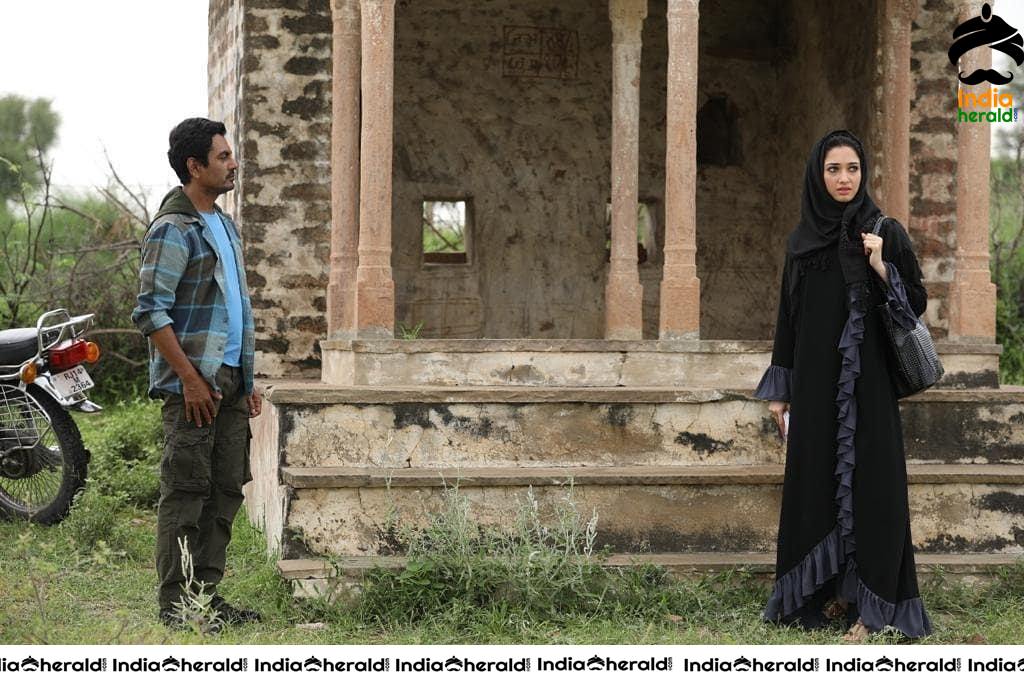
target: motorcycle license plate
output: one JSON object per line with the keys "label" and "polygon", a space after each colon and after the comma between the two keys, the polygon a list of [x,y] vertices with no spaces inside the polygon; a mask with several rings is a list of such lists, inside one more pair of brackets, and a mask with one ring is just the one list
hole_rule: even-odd
{"label": "motorcycle license plate", "polygon": [[51,376],[51,382],[53,386],[62,397],[68,398],[75,394],[86,390],[93,387],[94,383],[83,366],[77,366],[73,368]]}

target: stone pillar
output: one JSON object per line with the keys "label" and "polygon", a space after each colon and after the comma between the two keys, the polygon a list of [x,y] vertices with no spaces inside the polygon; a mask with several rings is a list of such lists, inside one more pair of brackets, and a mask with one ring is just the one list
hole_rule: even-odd
{"label": "stone pillar", "polygon": [[391,255],[394,43],[394,0],[361,0],[361,83],[362,105],[360,162],[359,229],[355,313],[357,335],[361,338],[392,338],[394,334],[394,284],[390,259]]}
{"label": "stone pillar", "polygon": [[638,174],[639,152],[639,90],[641,71],[641,32],[647,9],[647,0],[609,0],[609,12],[613,34],[612,51],[613,86],[612,91],[611,215],[611,257],[605,296],[605,337],[609,339],[642,339],[642,292],[637,261]]}
{"label": "stone pillar", "polygon": [[[958,122],[956,126],[957,138],[957,197],[956,259],[955,272],[949,295],[949,336],[953,341],[994,343],[995,328],[996,287],[991,281],[988,238],[989,224],[990,126],[988,122]],[[959,73],[970,73],[979,68],[991,68],[991,50],[983,46],[969,51],[960,59]],[[958,23],[981,14],[982,0],[957,0]],[[958,85],[962,90],[980,95],[993,87],[987,82],[974,86]]]}
{"label": "stone pillar", "polygon": [[332,90],[331,169],[331,249],[327,304],[328,338],[351,337],[355,335],[356,323],[355,308],[359,234],[360,59],[360,23],[359,0],[333,0]]}
{"label": "stone pillar", "polygon": [[698,0],[668,0],[668,41],[666,135],[665,237],[663,277],[660,290],[660,339],[699,338],[700,286],[696,266],[696,126],[698,63]]}
{"label": "stone pillar", "polygon": [[884,0],[879,6],[879,90],[885,94],[879,98],[881,127],[879,135],[874,193],[886,214],[895,218],[907,227],[910,217],[909,186],[910,124],[910,103],[913,92],[911,74],[911,36],[912,22],[917,13],[917,0]]}

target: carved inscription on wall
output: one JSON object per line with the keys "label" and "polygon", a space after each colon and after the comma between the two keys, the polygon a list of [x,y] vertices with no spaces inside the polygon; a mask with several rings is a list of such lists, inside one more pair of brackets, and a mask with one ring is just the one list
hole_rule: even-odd
{"label": "carved inscription on wall", "polygon": [[579,51],[578,35],[576,31],[564,29],[522,26],[505,26],[503,48],[503,77],[518,77],[549,78],[567,80],[576,78],[578,73]]}

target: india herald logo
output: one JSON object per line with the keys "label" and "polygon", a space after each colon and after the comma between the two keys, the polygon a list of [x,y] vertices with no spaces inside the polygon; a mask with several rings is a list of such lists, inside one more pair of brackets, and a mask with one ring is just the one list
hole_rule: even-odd
{"label": "india herald logo", "polygon": [[[982,7],[981,16],[971,18],[959,25],[953,32],[954,41],[948,52],[949,61],[957,67],[959,58],[971,50],[985,46],[991,49],[1000,51],[1012,58],[1019,67],[1024,61],[1024,40],[1018,30],[993,13],[990,4],[986,3]],[[1002,73],[993,69],[978,69],[969,74],[959,73],[958,77],[961,82],[968,85],[975,85],[986,81],[996,85],[1003,85],[1013,80],[1013,72]]]}

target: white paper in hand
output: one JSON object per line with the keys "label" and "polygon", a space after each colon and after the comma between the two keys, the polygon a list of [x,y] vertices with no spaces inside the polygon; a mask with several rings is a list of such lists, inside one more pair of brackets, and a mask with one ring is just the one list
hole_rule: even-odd
{"label": "white paper in hand", "polygon": [[790,421],[790,413],[788,410],[784,412],[784,420],[783,441],[786,442],[788,441],[788,436]]}

